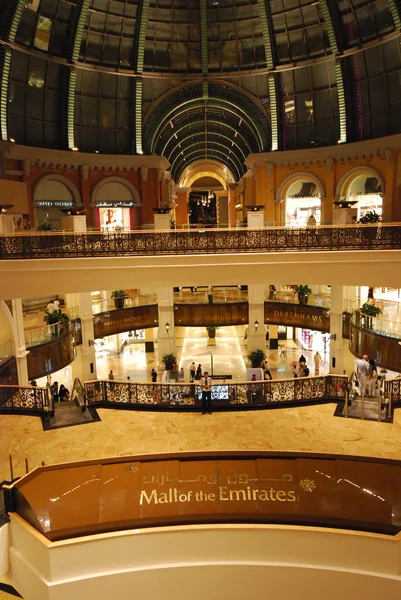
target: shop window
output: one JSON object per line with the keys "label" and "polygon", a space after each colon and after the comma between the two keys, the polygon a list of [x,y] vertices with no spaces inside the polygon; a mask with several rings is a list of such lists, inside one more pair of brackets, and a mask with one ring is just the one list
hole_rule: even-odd
{"label": "shop window", "polygon": [[320,224],[321,220],[321,201],[319,189],[313,181],[299,180],[290,185],[287,192],[285,204],[286,218],[286,226],[294,227],[295,226],[306,227],[308,220],[312,214],[316,220],[316,224]]}

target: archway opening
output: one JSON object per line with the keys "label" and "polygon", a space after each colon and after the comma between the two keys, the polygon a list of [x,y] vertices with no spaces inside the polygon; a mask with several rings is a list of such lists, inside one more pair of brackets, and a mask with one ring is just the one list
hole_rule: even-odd
{"label": "archway opening", "polygon": [[190,225],[195,225],[212,226],[217,224],[217,202],[216,195],[213,191],[196,189],[190,192],[188,200],[189,212],[189,221]]}
{"label": "archway opening", "polygon": [[92,202],[95,206],[97,227],[103,231],[118,231],[134,229],[135,224],[134,213],[134,207],[138,204],[137,199],[139,195],[135,189],[126,182],[122,182],[113,176],[100,182],[94,189],[92,195]]}
{"label": "archway opening", "polygon": [[311,215],[316,219],[316,224],[320,224],[321,220],[321,198],[320,191],[316,183],[310,180],[302,179],[294,182],[288,187],[285,199],[285,222],[286,226],[298,226],[302,227],[306,226]]}
{"label": "archway opening", "polygon": [[66,184],[59,180],[53,179],[42,179],[37,184],[34,190],[34,201],[36,216],[36,225],[38,229],[48,229],[57,230],[62,228],[62,218],[70,210],[76,207],[73,193]]}
{"label": "archway opening", "polygon": [[355,202],[354,206],[357,210],[357,216],[358,220],[370,211],[374,211],[380,215],[382,214],[383,194],[382,186],[378,178],[369,173],[362,173],[351,180],[347,190],[346,201]]}

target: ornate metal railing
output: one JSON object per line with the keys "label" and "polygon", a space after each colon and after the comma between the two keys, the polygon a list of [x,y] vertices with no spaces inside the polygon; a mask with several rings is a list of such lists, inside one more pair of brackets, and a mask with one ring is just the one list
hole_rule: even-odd
{"label": "ornate metal railing", "polygon": [[0,388],[0,413],[33,414],[44,414],[51,410],[51,404],[52,400],[47,388],[37,387],[23,387],[12,385],[2,385]]}
{"label": "ornate metal railing", "polygon": [[[348,380],[346,376],[334,375],[327,376],[256,382],[243,382],[237,383],[229,382],[214,384],[212,395],[213,407],[221,409],[265,407],[269,405],[282,405],[320,402],[326,400],[344,400],[346,395]],[[201,391],[198,384],[194,383],[161,384],[120,382],[116,381],[92,381],[85,383],[86,396],[88,405],[94,405],[117,408],[143,408],[157,410],[171,408],[182,410],[191,410],[201,405]]]}
{"label": "ornate metal railing", "polygon": [[0,259],[17,259],[135,255],[204,254],[250,252],[271,252],[342,251],[371,249],[401,249],[401,224],[381,224],[376,225],[325,226],[310,228],[289,228],[279,227],[259,229],[208,229],[193,231],[189,230],[153,231],[136,231],[116,233],[84,233],[80,234],[55,232],[4,235],[0,236]]}

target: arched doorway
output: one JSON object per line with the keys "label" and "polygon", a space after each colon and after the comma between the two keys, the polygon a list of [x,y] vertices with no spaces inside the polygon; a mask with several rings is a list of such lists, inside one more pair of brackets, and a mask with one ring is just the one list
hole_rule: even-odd
{"label": "arched doorway", "polygon": [[357,218],[358,220],[370,211],[374,211],[380,215],[382,215],[383,191],[381,183],[375,175],[371,173],[363,173],[364,172],[354,177],[349,184],[346,193],[346,200],[352,202],[357,202],[352,206],[357,209]]}
{"label": "arched doorway", "polygon": [[124,230],[128,231],[134,229],[135,225],[134,208],[140,205],[140,197],[138,191],[132,183],[119,177],[109,177],[100,181],[93,190],[92,195],[92,203],[95,208],[95,213],[97,227],[103,231],[120,231]]}
{"label": "arched doorway", "polygon": [[291,227],[305,227],[310,216],[314,216],[318,225],[321,223],[321,193],[319,187],[315,181],[307,179],[297,179],[288,186],[285,196],[285,225]]}
{"label": "arched doorway", "polygon": [[61,219],[69,210],[78,208],[81,203],[79,192],[73,184],[65,177],[54,175],[42,177],[35,186],[33,196],[36,220],[36,227],[39,229],[45,228],[55,230],[61,229]]}

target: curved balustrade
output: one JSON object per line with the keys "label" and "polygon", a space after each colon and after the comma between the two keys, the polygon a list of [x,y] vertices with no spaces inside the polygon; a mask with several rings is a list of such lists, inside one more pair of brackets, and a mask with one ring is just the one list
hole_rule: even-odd
{"label": "curved balustrade", "polygon": [[0,236],[0,259],[21,259],[73,257],[89,257],[134,255],[205,254],[227,253],[332,251],[366,250],[381,249],[401,249],[401,224],[384,224],[377,225],[322,226],[310,228],[290,228],[280,227],[256,229],[227,229],[187,231],[174,230],[168,231],[140,231],[105,233],[24,233]]}
{"label": "curved balustrade", "polygon": [[36,379],[50,374],[63,368],[72,362],[76,356],[76,351],[73,331],[71,328],[59,336],[46,343],[30,347],[27,357],[28,373],[29,379]]}
{"label": "curved balustrade", "polygon": [[[212,397],[213,409],[228,410],[238,409],[261,408],[327,401],[344,400],[346,395],[348,380],[346,376],[334,375],[327,376],[264,381],[260,382],[220,383],[213,386]],[[133,383],[113,381],[94,381],[85,383],[85,387],[88,404],[102,407],[159,410],[194,410],[201,405],[201,391],[199,385],[195,383],[160,384],[144,383]]]}
{"label": "curved balustrade", "polygon": [[398,339],[393,337],[389,337],[361,325],[357,325],[351,318],[350,329],[350,335],[349,350],[356,356],[361,357],[366,354],[370,358],[374,358],[376,362],[380,367],[399,372],[401,367],[401,346]]}
{"label": "curved balustrade", "polygon": [[[299,304],[298,295],[294,291],[290,290],[275,291],[277,292],[266,291],[266,299],[270,302],[284,303],[293,304]],[[308,294],[307,301],[306,305],[310,306],[314,306],[324,308],[331,308],[331,298],[329,294]]]}
{"label": "curved balustrade", "polygon": [[[128,295],[125,297],[118,300],[123,301],[123,308],[130,308],[138,306],[146,306],[158,303],[157,302],[157,298],[155,294],[151,294],[147,295],[143,295],[133,296]],[[99,314],[105,312],[117,310],[122,310],[118,307],[118,303],[112,298],[106,299],[96,300],[92,301],[92,314]]]}

